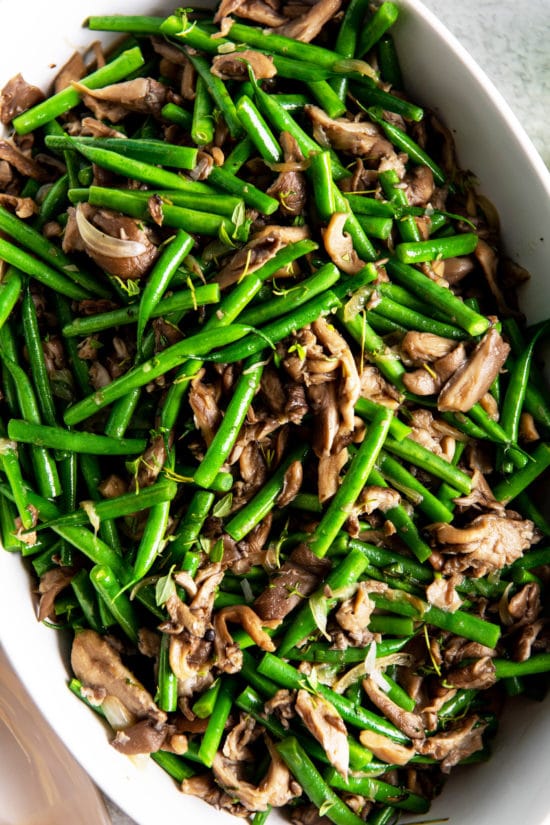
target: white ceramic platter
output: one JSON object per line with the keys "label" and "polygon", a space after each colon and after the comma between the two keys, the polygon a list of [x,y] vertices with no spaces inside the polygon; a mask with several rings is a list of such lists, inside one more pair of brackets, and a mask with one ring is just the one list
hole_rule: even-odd
{"label": "white ceramic platter", "polygon": [[[546,250],[550,242],[550,176],[507,104],[459,44],[417,0],[398,0],[403,12],[395,33],[409,92],[416,101],[434,108],[452,129],[457,142],[460,164],[476,172],[481,190],[495,203],[500,213],[507,253],[532,272],[532,280],[523,291],[522,306],[532,322],[550,316],[550,284]],[[29,578],[19,558],[0,551],[0,639],[9,659],[43,714],[73,754],[102,789],[140,825],[156,825],[160,822],[199,822],[203,825],[223,825],[229,818],[194,798],[181,795],[171,780],[149,760],[138,766],[109,747],[107,732],[99,720],[69,692],[66,650],[58,634],[36,623]],[[550,793],[547,775],[550,753],[550,703],[517,705],[506,715],[496,743],[494,757],[489,763],[453,775],[428,817],[448,816],[452,825],[541,825],[550,822]],[[0,0],[0,28],[4,34],[0,58],[0,86],[19,70],[27,80],[45,86],[57,70],[74,49],[90,42],[94,37],[80,26],[86,14],[168,13],[172,8],[150,0],[119,0],[114,6],[104,0],[85,3]]]}

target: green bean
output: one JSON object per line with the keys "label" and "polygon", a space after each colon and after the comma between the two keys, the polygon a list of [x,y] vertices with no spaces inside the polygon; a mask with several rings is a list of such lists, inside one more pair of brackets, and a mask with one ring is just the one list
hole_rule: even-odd
{"label": "green bean", "polygon": [[506,432],[499,423],[492,418],[479,402],[472,406],[468,412],[468,417],[472,419],[476,425],[482,428],[485,432],[488,439],[505,446],[507,455],[519,470],[529,462],[529,456],[516,445],[512,445]]}
{"label": "green bean", "polygon": [[[167,317],[174,313],[178,313],[219,302],[220,294],[219,284],[211,283],[176,292],[160,300],[152,309],[150,314],[150,318]],[[136,305],[129,306],[95,315],[76,318],[62,328],[62,333],[66,338],[83,337],[119,326],[131,324],[137,321],[140,307]]]}
{"label": "green bean", "polygon": [[[325,641],[308,643],[296,648],[288,650],[286,658],[292,660],[331,664],[341,668],[347,665],[364,662],[365,656],[365,647],[349,647],[344,649],[328,648]],[[401,639],[388,639],[376,644],[376,658],[387,656],[400,651],[409,639],[399,638]],[[407,624],[400,624],[399,627],[410,626],[411,630],[409,636],[413,636],[413,623],[408,619],[404,620],[400,618],[400,622],[407,622]],[[397,621],[396,617],[378,616],[372,616],[369,625],[369,629],[374,619],[393,619]]]}
{"label": "green bean", "polygon": [[322,220],[328,222],[332,216],[337,211],[336,207],[335,190],[332,179],[332,166],[330,153],[325,150],[312,155],[309,169],[311,178],[313,184],[315,199],[315,205]]}
{"label": "green bean", "polygon": [[[388,169],[379,173],[379,180],[385,195],[391,203],[404,208],[408,207],[409,204],[406,192],[401,186],[401,182],[397,173],[394,169]],[[403,240],[410,242],[417,242],[421,241],[421,236],[419,227],[413,215],[403,215],[397,223],[398,230]]]}
{"label": "green bean", "polygon": [[[179,169],[192,170],[196,164],[197,158],[197,149],[193,147],[181,146],[155,139],[133,138],[115,138],[103,137],[99,138],[89,137],[79,135],[76,140],[78,144],[94,148],[107,150],[135,160],[167,166]],[[46,145],[52,149],[61,149],[70,150],[75,148],[75,141],[64,133],[60,135],[50,135],[45,138]]]}
{"label": "green bean", "polygon": [[39,213],[35,219],[33,224],[35,229],[41,230],[45,223],[56,216],[60,212],[62,211],[66,203],[69,186],[68,175],[65,173],[49,186],[48,190],[41,203]]}
{"label": "green bean", "polygon": [[90,579],[99,596],[103,600],[123,631],[133,644],[137,645],[139,638],[139,622],[131,602],[121,588],[121,584],[117,579],[113,571],[107,565],[96,564],[90,571]]}
{"label": "green bean", "polygon": [[0,440],[0,467],[5,475],[11,489],[13,495],[13,499],[23,528],[28,529],[32,527],[33,523],[33,518],[29,500],[28,500],[26,487],[23,481],[22,473],[17,451],[17,444],[2,437]]}
{"label": "green bean", "polygon": [[97,594],[90,580],[88,570],[82,569],[71,578],[71,586],[81,608],[87,624],[98,633],[102,631],[102,624],[98,609]]}
{"label": "green bean", "polygon": [[21,317],[29,361],[31,374],[36,391],[36,395],[42,419],[49,425],[55,426],[57,422],[57,415],[49,377],[46,365],[36,310],[30,289],[28,286],[25,290],[21,307]]}
{"label": "green bean", "polygon": [[406,617],[399,617],[373,614],[369,622],[369,629],[372,633],[376,633],[387,636],[388,634],[407,638],[401,640],[404,644],[406,640],[412,636],[414,632],[414,626],[412,620]]}
{"label": "green bean", "polygon": [[403,79],[394,40],[391,34],[387,33],[380,38],[378,45],[378,58],[380,73],[383,80],[391,85],[393,89],[400,90],[404,89]]}
{"label": "green bean", "polygon": [[385,91],[370,77],[353,77],[350,85],[351,91],[358,101],[369,113],[373,107],[377,109],[395,113],[405,119],[420,122],[424,116],[424,110],[419,106],[401,97]]}
{"label": "green bean", "polygon": [[309,543],[311,551],[316,555],[322,557],[327,553],[338,532],[349,516],[349,509],[355,502],[365,484],[383,445],[386,440],[393,412],[383,408],[373,419],[368,427],[366,435],[351,463],[341,484],[320,521]]}
{"label": "green bean", "polygon": [[348,213],[348,218],[343,228],[350,234],[352,239],[354,248],[361,259],[365,261],[375,261],[378,256],[375,249],[366,235],[360,223],[350,208],[347,199],[333,183],[333,191],[337,211]]}
{"label": "green bean", "polygon": [[333,593],[343,587],[356,582],[365,569],[368,561],[361,552],[352,550],[348,555],[336,568],[331,571],[323,583],[304,604],[295,616],[278,647],[278,655],[286,659],[289,650],[298,645],[312,633],[318,625],[313,610],[312,605],[320,599],[325,599],[327,615],[337,602],[336,597],[329,597],[325,595],[327,591]]}
{"label": "green bean", "polygon": [[239,178],[222,167],[213,167],[209,176],[209,180],[216,186],[240,198],[249,206],[258,210],[266,215],[272,215],[279,207],[279,202],[256,187],[252,184]]}
{"label": "green bean", "polygon": [[[240,323],[253,323],[258,326],[277,317],[284,315],[305,303],[312,298],[333,287],[340,278],[340,272],[333,264],[329,263],[321,267],[316,273],[289,290],[287,294],[258,304],[243,312],[240,318]],[[358,287],[363,285],[358,283]]]}
{"label": "green bean", "polygon": [[384,478],[390,482],[393,487],[410,499],[413,504],[429,518],[431,522],[439,522],[450,523],[453,519],[453,513],[411,473],[397,461],[382,450],[378,460],[378,466]]}
{"label": "green bean", "polygon": [[207,487],[211,484],[228,457],[234,445],[253,399],[259,387],[263,371],[263,363],[254,356],[244,364],[241,376],[234,389],[223,419],[215,434],[199,467],[194,475],[194,481],[197,485]]}
{"label": "green bean", "polygon": [[233,679],[225,678],[222,683],[211,715],[206,729],[203,736],[199,750],[199,758],[207,767],[211,767],[222,738],[225,726],[231,710],[236,689],[236,685]]}
{"label": "green bean", "polygon": [[532,550],[528,551],[525,555],[517,559],[512,564],[509,569],[512,571],[520,569],[532,569],[550,563],[550,548],[541,548],[543,549]]}
{"label": "green bean", "polygon": [[177,366],[183,357],[206,355],[214,348],[239,339],[249,331],[249,327],[234,324],[230,327],[199,333],[167,348],[153,358],[132,368],[122,376],[116,379],[107,386],[68,408],[65,413],[65,423],[70,426],[78,423],[124,395],[131,390],[146,384]]}
{"label": "green bean", "polygon": [[220,678],[217,678],[211,686],[199,696],[192,706],[192,711],[198,718],[202,719],[207,718],[212,715],[222,682]]}
{"label": "green bean", "polygon": [[368,360],[373,362],[384,376],[400,390],[405,389],[402,380],[405,369],[398,357],[384,342],[371,327],[364,316],[358,315],[351,319],[346,318],[341,309],[337,314],[345,329],[361,347],[362,352],[367,353]]}
{"label": "green bean", "polygon": [[310,447],[306,445],[297,448],[290,453],[267,482],[263,486],[261,490],[243,507],[237,512],[225,526],[225,531],[236,541],[240,541],[269,513],[282,489],[286,472],[295,461],[303,461]]}
{"label": "green bean", "polygon": [[385,449],[398,457],[415,465],[437,477],[459,490],[465,495],[468,495],[471,489],[471,478],[466,474],[441,457],[436,455],[416,442],[408,438],[398,441],[390,437],[385,444]]}
{"label": "green bean", "polygon": [[204,79],[199,75],[196,80],[195,93],[191,129],[191,137],[195,144],[202,146],[211,143],[214,138],[214,103]]}
{"label": "green bean", "polygon": [[194,245],[194,239],[184,231],[180,229],[169,243],[165,246],[149,274],[140,300],[136,335],[138,352],[142,350],[144,330],[154,310],[166,291],[175,272]]}
{"label": "green bean", "polygon": [[[377,403],[366,397],[361,397],[357,399],[355,406],[355,412],[364,419],[371,421],[376,414],[380,412],[380,409],[383,405]],[[394,412],[389,428],[389,435],[400,441],[409,436],[413,429],[399,420]]]}
{"label": "green bean", "polygon": [[265,161],[276,163],[282,161],[282,150],[268,125],[250,98],[246,95],[242,95],[237,102],[237,113],[245,129],[250,140],[252,140],[258,151]]}
{"label": "green bean", "polygon": [[168,751],[160,750],[150,754],[151,759],[157,763],[161,768],[180,784],[185,780],[195,775],[195,771],[180,757]]}
{"label": "green bean", "polygon": [[[308,89],[319,105],[331,119],[342,117],[346,112],[346,107],[342,100],[326,79],[315,79],[307,82]],[[345,82],[346,78],[340,78]],[[319,74],[317,69],[317,78]]]}
{"label": "green bean", "polygon": [[385,120],[381,109],[377,106],[369,108],[368,113],[371,120],[382,128],[388,138],[395,146],[408,155],[409,160],[419,165],[427,166],[431,171],[433,175],[435,183],[440,186],[444,185],[446,181],[446,176],[443,170],[430,158],[428,154],[401,129]]}
{"label": "green bean", "polygon": [[143,533],[139,543],[133,568],[133,580],[137,582],[144,578],[151,568],[163,547],[165,534],[169,520],[171,502],[169,500],[153,505],[149,511]]}
{"label": "green bean", "polygon": [[308,756],[295,737],[289,737],[276,745],[277,751],[308,797],[317,808],[323,810],[325,816],[337,825],[359,825],[364,821],[352,811],[334,792],[325,782]]}
{"label": "green bean", "polygon": [[166,633],[162,633],[159,652],[157,682],[157,692],[155,698],[156,703],[161,710],[168,712],[173,712],[177,710],[178,704],[178,680],[171,668],[169,660],[169,652],[170,642],[172,637]]}
{"label": "green bean", "polygon": [[159,34],[164,17],[139,15],[112,15],[110,16],[91,16],[87,18],[86,22],[87,28],[94,31],[129,32],[134,34],[149,35]]}
{"label": "green bean", "polygon": [[214,493],[209,491],[197,490],[194,494],[172,540],[168,546],[170,561],[177,565],[182,564],[186,554],[196,541],[215,499]]}
{"label": "green bean", "polygon": [[417,813],[426,813],[429,808],[429,800],[403,787],[393,785],[367,775],[356,774],[348,775],[346,780],[333,768],[329,768],[325,773],[324,778],[330,786],[338,790],[353,794],[358,794],[368,799],[388,804],[397,809],[405,810]]}
{"label": "green bean", "polygon": [[223,80],[211,73],[209,64],[206,59],[196,54],[191,54],[186,50],[186,55],[205,84],[216,105],[221,113],[232,137],[237,139],[243,135],[243,126],[237,113],[234,103],[230,96]]}
{"label": "green bean", "polygon": [[0,282],[0,327],[2,327],[10,316],[21,294],[22,288],[22,273],[18,270],[10,266]]}
{"label": "green bean", "polygon": [[294,94],[284,94],[280,93],[272,96],[283,110],[292,113],[300,112],[311,100],[305,95],[296,93]]}
{"label": "green bean", "polygon": [[192,125],[192,114],[174,103],[171,102],[164,105],[161,110],[161,114],[164,118],[173,122],[190,132]]}
{"label": "green bean", "polygon": [[23,552],[25,545],[16,534],[16,519],[18,515],[18,511],[11,500],[2,495],[0,498],[0,539],[3,549],[9,552]]}
{"label": "green bean", "polygon": [[532,460],[527,463],[524,467],[508,477],[499,482],[494,486],[493,491],[496,500],[506,505],[510,503],[550,466],[550,445],[544,442],[542,442],[536,446],[531,455]]}
{"label": "green bean", "polygon": [[246,137],[239,141],[225,159],[222,165],[224,169],[232,175],[236,175],[241,168],[250,158],[254,150],[254,144],[250,137]]}
{"label": "green bean", "polygon": [[438,260],[471,254],[477,245],[478,237],[475,233],[464,233],[445,237],[433,238],[429,240],[410,243],[401,243],[396,245],[395,254],[402,263],[414,263]]}
{"label": "green bean", "polygon": [[393,219],[374,216],[359,215],[357,218],[358,222],[365,233],[370,236],[383,240],[387,240],[390,236],[393,228]]}
{"label": "green bean", "polygon": [[273,346],[296,330],[314,321],[321,315],[327,314],[340,303],[338,298],[330,289],[323,294],[310,300],[294,311],[266,325],[235,344],[228,346],[211,356],[209,360],[221,363],[230,363],[241,360],[257,353],[264,349],[267,343]]}
{"label": "green bean", "polygon": [[50,426],[19,419],[11,419],[8,424],[8,434],[14,441],[32,444],[37,446],[75,452],[92,453],[98,455],[127,455],[134,454],[144,451],[146,444],[145,439],[116,439],[93,433],[68,430],[61,427]]}
{"label": "green bean", "polygon": [[[5,347],[8,328],[5,324],[0,330],[0,354],[4,365],[14,379],[19,408],[26,421],[39,427],[41,419],[36,396],[31,383],[27,375],[21,367],[5,355]],[[55,462],[48,451],[43,447],[31,442],[31,457],[39,491],[45,498],[54,498],[61,494],[60,480]]]}
{"label": "green bean", "polygon": [[[377,313],[395,321],[406,329],[430,332],[437,335],[455,340],[462,340],[466,337],[463,331],[457,327],[443,323],[400,304],[388,297],[382,295],[376,304],[375,308]],[[365,294],[375,295],[378,289],[374,287]]]}
{"label": "green bean", "polygon": [[504,659],[494,659],[493,662],[495,670],[495,674],[498,679],[505,678],[518,677],[540,673],[547,673],[550,669],[550,653],[542,653],[540,654],[531,655],[529,659],[521,662],[517,662]]}
{"label": "green bean", "polygon": [[362,57],[366,55],[376,44],[387,31],[396,21],[399,15],[399,9],[393,2],[384,2],[377,9],[367,23],[362,29],[357,48],[357,54]]}
{"label": "green bean", "polygon": [[90,297],[89,292],[63,275],[56,269],[54,269],[44,262],[34,257],[22,249],[12,244],[4,238],[0,238],[0,257],[7,263],[33,278],[53,290],[75,300],[82,300]]}
{"label": "green bean", "polygon": [[[21,135],[27,134],[78,105],[82,95],[70,85],[62,91],[50,97],[14,118],[12,122],[16,132]],[[144,61],[143,55],[137,46],[124,52],[113,60],[81,80],[81,85],[90,89],[96,89],[118,82],[143,65]]]}
{"label": "green bean", "polygon": [[[361,27],[368,5],[367,0],[351,0],[347,8],[343,19],[337,34],[334,48],[336,52],[346,58],[351,58],[355,57],[358,38]],[[340,101],[346,101],[348,81],[346,77],[337,77],[330,81],[331,86]],[[340,115],[331,114],[327,112],[330,117],[336,117]]]}
{"label": "green bean", "polygon": [[524,516],[534,522],[537,528],[546,536],[550,536],[550,523],[546,517],[533,500],[533,498],[525,490],[516,497],[516,506]]}

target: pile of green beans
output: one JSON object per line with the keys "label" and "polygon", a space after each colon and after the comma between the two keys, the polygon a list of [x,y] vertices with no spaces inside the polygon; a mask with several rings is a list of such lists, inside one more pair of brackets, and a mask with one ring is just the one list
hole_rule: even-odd
{"label": "pile of green beans", "polygon": [[[263,795],[256,811],[219,777],[225,746],[240,718],[264,730],[276,757],[302,788],[292,806],[313,805],[335,825],[385,825],[404,813],[425,814],[447,771],[430,738],[458,730],[466,717],[483,729],[483,747],[463,759],[464,764],[485,758],[501,695],[537,692],[550,664],[543,638],[534,642],[531,655],[518,655],[523,624],[546,620],[550,528],[539,491],[550,464],[550,392],[535,359],[550,325],[528,330],[513,316],[501,318],[474,256],[480,237],[493,237],[469,181],[452,164],[422,108],[408,98],[391,32],[400,10],[393,2],[348,1],[337,19],[309,44],[231,17],[222,32],[209,11],[178,10],[165,16],[91,16],[89,30],[123,34],[122,43],[98,70],[12,119],[16,136],[31,135],[37,162],[47,154],[56,159],[59,176],[42,186],[22,175],[16,194],[34,203],[34,214],[23,220],[6,200],[0,208],[0,538],[5,551],[20,553],[39,581],[43,600],[62,577],[45,621],[75,638],[85,629],[116,641],[123,662],[135,668],[166,726],[166,739],[149,755],[188,792],[204,773],[257,825],[268,818],[273,800]],[[511,351],[491,387],[465,409],[438,409],[438,391],[421,397],[406,389],[413,369],[436,377],[437,359],[411,357],[404,340],[431,335],[470,356],[495,329]],[[82,232],[79,216],[100,214],[133,222],[156,249],[144,273],[134,267],[126,280],[110,272],[114,258],[96,255]],[[163,91],[161,103],[144,112],[135,106],[119,117],[108,108],[91,135],[77,126],[92,116],[84,92],[150,77]],[[273,66],[273,79],[256,78],[251,63],[233,80],[212,70],[219,55],[255,50]],[[268,767],[262,737],[250,742],[239,768],[248,786],[261,786]],[[386,148],[382,159],[350,147],[338,132],[366,121]],[[478,539],[480,518],[521,525],[531,538],[507,556],[496,526]],[[322,732],[328,717],[346,757],[344,771]],[[504,561],[467,565],[484,547],[500,552]],[[76,672],[69,689],[88,702],[86,674]],[[446,267],[467,262],[457,289],[445,280]],[[315,725],[297,708],[307,695],[322,719]],[[176,755],[170,736],[192,720],[191,731]],[[434,187],[420,204],[412,184],[415,174]],[[339,220],[345,252],[336,251],[330,235]],[[194,96],[183,96],[182,66],[194,82]],[[75,219],[83,246],[71,247],[69,226]],[[315,109],[334,122],[328,128],[312,126]],[[178,649],[195,644],[183,675]],[[486,684],[471,683],[473,666],[486,668]],[[212,574],[220,578],[207,600],[201,588]],[[444,584],[455,601],[442,603],[435,591]],[[404,723],[413,717],[422,729],[417,740]],[[291,208],[295,186],[303,187],[303,204]],[[154,653],[134,665],[145,640]],[[89,705],[107,720],[109,704]],[[461,530],[470,527],[473,535],[464,550]],[[368,689],[372,681],[383,694],[382,703]],[[522,623],[518,603],[533,613]]]}

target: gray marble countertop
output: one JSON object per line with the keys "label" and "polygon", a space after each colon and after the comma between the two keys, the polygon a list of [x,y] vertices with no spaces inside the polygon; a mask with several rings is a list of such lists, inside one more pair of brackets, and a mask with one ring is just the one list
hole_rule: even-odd
{"label": "gray marble countertop", "polygon": [[[425,5],[434,12],[452,33],[460,40],[511,106],[545,163],[550,167],[550,51],[550,0],[483,0],[424,0]],[[113,825],[135,825],[135,823],[108,800],[106,802]]]}

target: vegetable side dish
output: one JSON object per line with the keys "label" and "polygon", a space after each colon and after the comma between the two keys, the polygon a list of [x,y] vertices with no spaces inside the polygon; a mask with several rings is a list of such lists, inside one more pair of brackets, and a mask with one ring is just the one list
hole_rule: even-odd
{"label": "vegetable side dish", "polygon": [[451,133],[431,112],[408,99],[391,33],[399,9],[392,3],[223,0],[215,12],[180,10],[165,17],[90,17],[89,29],[121,33],[121,41],[106,55],[97,43],[62,67],[48,97],[17,74],[0,93],[0,116],[10,135],[0,142],[0,360],[1,374],[0,527],[4,549],[22,553],[37,579],[39,619],[72,634],[70,688],[108,721],[113,746],[124,755],[148,754],[191,794],[259,825],[278,807],[292,823],[391,824],[403,813],[423,815],[452,767],[486,760],[506,695],[540,695],[550,663],[545,587],[550,556],[544,540],[550,533],[536,487],[550,463],[550,396],[535,356],[548,325],[526,328],[514,292],[528,274],[502,254],[496,210],[476,189],[474,175],[458,167]]}

